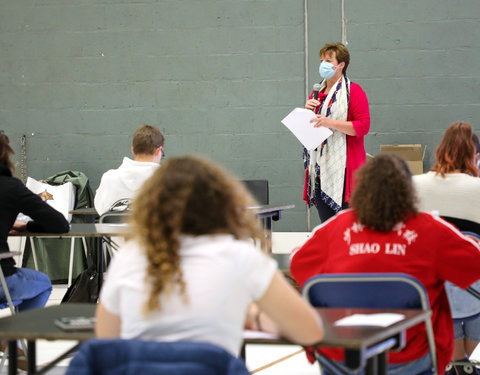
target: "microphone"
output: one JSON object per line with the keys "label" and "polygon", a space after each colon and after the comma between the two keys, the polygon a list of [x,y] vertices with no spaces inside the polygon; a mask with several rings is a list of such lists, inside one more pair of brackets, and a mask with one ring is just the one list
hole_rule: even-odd
{"label": "microphone", "polygon": [[316,100],[318,100],[319,91],[321,90],[321,84],[319,83],[315,83],[313,86],[313,98]]}

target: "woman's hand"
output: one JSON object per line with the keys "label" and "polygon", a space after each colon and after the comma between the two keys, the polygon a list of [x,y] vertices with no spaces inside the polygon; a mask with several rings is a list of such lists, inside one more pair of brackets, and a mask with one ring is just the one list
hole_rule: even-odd
{"label": "woman's hand", "polygon": [[334,120],[328,117],[321,115],[317,114],[315,119],[313,119],[309,122],[313,123],[315,128],[321,127],[334,128]]}
{"label": "woman's hand", "polygon": [[25,232],[27,229],[27,222],[15,221],[11,229],[12,230],[19,232]]}
{"label": "woman's hand", "polygon": [[309,99],[305,104],[305,108],[310,110],[314,111],[316,107],[317,107],[321,104],[320,103],[318,100],[314,99]]}

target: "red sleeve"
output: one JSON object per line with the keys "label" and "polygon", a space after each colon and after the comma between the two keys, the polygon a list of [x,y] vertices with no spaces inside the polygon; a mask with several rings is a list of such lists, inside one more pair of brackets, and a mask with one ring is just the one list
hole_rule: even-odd
{"label": "red sleeve", "polygon": [[439,252],[437,258],[437,268],[440,279],[450,281],[461,288],[465,289],[475,282],[480,279],[480,247],[478,242],[464,235],[452,225],[437,217],[435,219],[441,227],[438,241],[442,245],[438,246]]}
{"label": "red sleeve", "polygon": [[368,100],[366,95],[362,88],[357,84],[351,82],[349,117],[352,122],[357,136],[365,136],[368,132],[370,128],[370,117]]}
{"label": "red sleeve", "polygon": [[292,253],[290,263],[290,269],[291,275],[296,281],[302,287],[309,278],[322,272],[323,266],[327,257],[328,250],[327,231],[325,227],[332,221],[329,221],[317,227],[312,237],[302,246],[296,249]]}

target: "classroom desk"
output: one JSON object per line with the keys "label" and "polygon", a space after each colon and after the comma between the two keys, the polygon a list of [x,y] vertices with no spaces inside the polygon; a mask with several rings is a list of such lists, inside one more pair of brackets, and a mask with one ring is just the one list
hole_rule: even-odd
{"label": "classroom desk", "polygon": [[10,340],[8,344],[9,359],[8,370],[9,375],[17,374],[17,344],[15,340],[20,339],[27,339],[27,374],[42,374],[47,372],[59,362],[78,349],[80,343],[67,351],[39,371],[36,371],[36,340],[40,339],[53,340],[71,340],[81,342],[95,337],[93,331],[63,331],[54,324],[54,320],[58,318],[65,317],[85,316],[88,317],[94,316],[96,304],[76,304],[72,303],[25,311],[11,316],[0,319],[0,339],[5,340]]}
{"label": "classroom desk", "polygon": [[[277,221],[281,219],[282,211],[296,207],[292,204],[286,204],[282,205],[276,204],[272,204],[268,205],[264,205],[249,207],[251,209],[256,210],[257,217],[262,220],[264,224],[264,228],[271,230],[272,221]],[[92,223],[99,216],[95,208],[84,208],[80,209],[71,210],[69,213],[73,215],[86,216],[92,216]]]}
{"label": "classroom desk", "polygon": [[[72,276],[73,250],[73,240],[76,238],[84,238],[88,237],[95,238],[100,238],[104,241],[109,242],[111,237],[116,236],[124,236],[128,234],[128,228],[123,224],[105,224],[83,223],[74,223],[70,224],[70,231],[67,233],[46,233],[24,232],[16,232],[8,234],[13,237],[18,236],[23,236],[31,238],[67,238],[72,239],[72,243],[70,253],[70,262],[68,284],[69,286],[71,284]],[[103,271],[103,256],[102,251],[99,251],[97,260],[99,273],[101,275]],[[99,286],[101,286],[102,280],[100,276],[99,281]]]}
{"label": "classroom desk", "polygon": [[10,233],[9,236],[26,236],[31,237],[54,238],[91,237],[101,237],[122,236],[129,232],[125,225],[113,224],[76,223],[73,223],[69,225],[71,230],[67,233],[52,233],[20,232]]}
{"label": "classroom desk", "polygon": [[[295,204],[271,204],[269,205],[262,205],[249,207],[250,209],[255,210],[258,218],[262,221],[266,239],[269,244],[267,251],[271,253],[271,235],[272,225],[273,221],[277,221],[281,219],[283,211],[295,208]],[[69,211],[73,215],[92,216],[92,223],[97,217],[98,219],[98,214],[94,208],[86,208]]]}
{"label": "classroom desk", "polygon": [[[431,311],[415,310],[395,310],[328,308],[316,308],[324,323],[325,333],[324,340],[319,344],[314,346],[343,348],[345,352],[345,365],[352,370],[365,367],[367,375],[379,374],[380,375],[387,374],[387,354],[389,350],[396,350],[404,347],[406,330],[422,322],[431,315]],[[379,313],[384,313],[388,312],[404,314],[405,318],[398,322],[387,327],[355,327],[335,326],[334,322],[342,318],[356,313],[363,314]],[[273,345],[277,344],[284,345],[289,344],[287,340],[280,338],[245,338],[242,353],[245,357],[245,344],[268,344]]]}
{"label": "classroom desk", "polygon": [[[404,347],[405,330],[419,323],[430,315],[430,311],[413,310],[344,309],[329,308],[318,308],[317,311],[323,320],[325,328],[325,339],[317,346],[328,347],[339,347],[345,349],[347,366],[351,369],[366,366],[370,374],[383,374],[386,369],[386,354],[388,350]],[[70,340],[83,341],[94,337],[93,332],[71,332],[63,331],[54,324],[54,320],[61,317],[69,317],[82,316],[89,317],[93,316],[96,306],[95,304],[64,304],[33,310],[25,311],[12,316],[0,319],[0,339],[9,340],[26,339],[28,348],[28,374],[43,374],[77,348],[72,348],[49,365],[36,372],[35,340],[39,339],[56,340]],[[392,312],[404,314],[404,319],[388,327],[342,327],[334,326],[334,322],[344,317],[357,313],[376,313],[379,312]],[[287,340],[279,338],[271,338],[253,339],[245,338],[244,344],[291,344]],[[9,352],[14,353],[9,361],[9,375],[17,374],[16,363],[16,341],[9,341]]]}

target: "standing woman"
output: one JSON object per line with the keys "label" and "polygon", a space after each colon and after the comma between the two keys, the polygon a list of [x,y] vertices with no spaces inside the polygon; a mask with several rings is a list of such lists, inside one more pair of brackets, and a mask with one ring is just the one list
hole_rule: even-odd
{"label": "standing woman", "polygon": [[[470,124],[464,123],[453,123],[447,129],[441,142],[436,151],[436,163],[430,171],[413,177],[418,193],[420,206],[422,210],[436,211],[440,216],[457,226],[460,230],[473,232],[480,236],[480,180],[477,165],[478,150],[475,145],[475,135]],[[447,282],[446,287],[452,312],[455,337],[455,348],[453,362],[467,361],[480,341],[480,301],[465,291]],[[452,375],[457,373],[480,374],[478,369],[465,362],[464,366],[450,363],[446,373]],[[473,286],[476,290],[480,290],[480,282],[476,282]],[[463,272],[460,268],[457,272]]]}
{"label": "standing woman", "polygon": [[349,51],[343,44],[338,43],[324,45],[319,53],[321,62],[319,68],[319,72],[322,79],[317,100],[313,98],[313,92],[304,107],[317,113],[316,119],[312,120],[315,127],[323,126],[331,129],[333,133],[324,143],[315,150],[304,150],[304,166],[307,171],[304,198],[308,204],[315,204],[322,223],[343,208],[348,207],[348,201],[354,186],[353,173],[366,162],[366,155],[364,147],[364,136],[368,133],[370,126],[370,116],[367,96],[359,85],[350,81],[346,74],[350,59]]}
{"label": "standing woman", "polygon": [[242,184],[212,162],[195,157],[178,157],[163,163],[145,183],[134,201],[132,218],[134,238],[126,244],[113,259],[108,271],[108,277],[102,289],[96,315],[96,333],[98,337],[107,338],[119,337],[163,341],[204,341],[221,347],[238,356],[243,339],[242,334],[250,304],[254,301],[260,310],[255,319],[262,328],[270,316],[280,332],[295,343],[312,344],[321,340],[323,336],[322,324],[317,314],[288,283],[279,272],[275,262],[255,247],[251,239],[264,243],[264,234],[254,211],[246,208],[256,203]]}
{"label": "standing woman", "polygon": [[[38,196],[33,193],[18,179],[12,176],[13,164],[10,158],[14,152],[9,143],[9,138],[0,130],[0,253],[10,252],[7,239],[10,230],[22,231],[64,233],[69,231],[69,225],[62,214],[51,207]],[[17,307],[21,311],[45,306],[52,289],[50,280],[45,274],[28,268],[16,268],[13,258],[8,258],[0,261],[1,268],[4,273],[9,291],[13,300],[20,300],[24,301]],[[26,223],[14,221],[20,212],[30,216],[33,220]],[[0,302],[6,302],[4,291],[0,287]]]}

